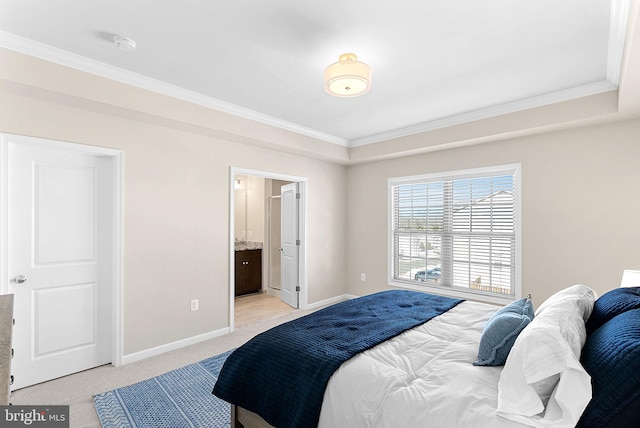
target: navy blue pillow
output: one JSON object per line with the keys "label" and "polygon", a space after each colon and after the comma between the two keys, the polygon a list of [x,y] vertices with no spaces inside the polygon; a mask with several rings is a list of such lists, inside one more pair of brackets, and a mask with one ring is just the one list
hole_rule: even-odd
{"label": "navy blue pillow", "polygon": [[500,366],[505,364],[508,355],[517,337],[520,333],[532,320],[534,316],[533,306],[531,300],[527,298],[523,298],[513,302],[505,306],[496,312],[488,321],[483,331],[480,342],[477,361],[473,362],[473,365],[480,366]]}
{"label": "navy blue pillow", "polygon": [[[577,427],[581,428],[592,427],[625,426],[640,427],[640,416],[637,411],[632,408],[640,399],[640,309],[633,309],[616,316],[604,324],[588,337],[582,350],[581,359],[582,365],[592,378],[592,384],[593,388],[592,399],[583,413]],[[619,424],[624,421],[623,425]]]}
{"label": "navy blue pillow", "polygon": [[640,308],[640,287],[631,287],[627,288],[617,288],[606,293],[596,300],[593,310],[586,324],[587,333],[589,334],[593,332],[598,328],[609,320],[622,313],[632,309],[636,309]]}

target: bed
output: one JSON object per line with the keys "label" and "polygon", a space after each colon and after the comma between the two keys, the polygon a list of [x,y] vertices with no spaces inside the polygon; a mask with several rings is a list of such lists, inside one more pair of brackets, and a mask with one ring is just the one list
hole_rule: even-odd
{"label": "bed", "polygon": [[[530,298],[520,299],[502,308],[491,305],[403,290],[387,291],[341,303],[290,322],[257,336],[234,352],[226,361],[213,393],[232,404],[232,426],[249,428],[318,426],[323,428],[346,427],[495,427],[499,428],[544,427],[638,427],[640,422],[640,291],[636,288],[616,289],[598,298],[588,286],[574,285],[554,294],[534,311]],[[347,332],[344,339],[336,340],[332,331],[333,327]]]}

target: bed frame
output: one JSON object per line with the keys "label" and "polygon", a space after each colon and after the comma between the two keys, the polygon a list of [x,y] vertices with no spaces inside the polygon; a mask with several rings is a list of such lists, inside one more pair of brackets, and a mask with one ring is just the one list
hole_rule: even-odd
{"label": "bed frame", "polygon": [[241,407],[231,404],[231,428],[275,428],[269,424],[265,421],[258,415]]}

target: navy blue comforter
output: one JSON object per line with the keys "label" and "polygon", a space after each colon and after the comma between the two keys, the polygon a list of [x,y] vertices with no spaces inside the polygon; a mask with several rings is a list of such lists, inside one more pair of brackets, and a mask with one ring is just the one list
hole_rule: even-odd
{"label": "navy blue comforter", "polygon": [[291,428],[317,427],[325,389],[330,377],[341,364],[358,353],[373,347],[407,330],[424,323],[458,305],[463,300],[404,290],[392,290],[378,293],[339,303],[276,327],[255,337],[231,354],[225,362],[213,391],[219,398],[259,414],[265,421],[278,428]]}

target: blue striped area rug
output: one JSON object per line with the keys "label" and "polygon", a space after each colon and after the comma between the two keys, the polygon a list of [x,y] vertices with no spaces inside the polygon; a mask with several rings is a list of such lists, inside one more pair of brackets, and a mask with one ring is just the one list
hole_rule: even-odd
{"label": "blue striped area rug", "polygon": [[230,427],[230,404],[219,399],[212,394],[213,387],[218,378],[219,372],[227,357],[232,351],[224,353],[132,385],[93,396],[95,408],[103,428],[137,428]]}

